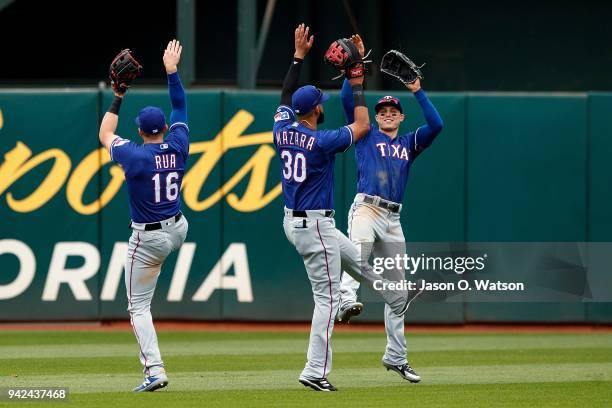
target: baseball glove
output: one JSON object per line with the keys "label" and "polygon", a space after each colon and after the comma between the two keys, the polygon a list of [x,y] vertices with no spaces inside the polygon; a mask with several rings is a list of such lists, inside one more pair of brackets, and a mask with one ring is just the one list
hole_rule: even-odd
{"label": "baseball glove", "polygon": [[130,49],[124,49],[114,58],[110,66],[109,73],[111,86],[114,91],[118,93],[125,93],[129,87],[131,82],[140,76],[142,71],[142,66],[136,59]]}
{"label": "baseball glove", "polygon": [[364,75],[366,71],[366,67],[365,64],[372,61],[365,60],[360,54],[355,44],[349,38],[342,38],[333,42],[329,47],[324,56],[324,61],[327,63],[340,70],[341,74],[333,79],[337,79],[344,76],[349,79],[359,77]]}
{"label": "baseball glove", "polygon": [[388,74],[398,79],[405,84],[412,84],[418,79],[424,79],[420,70],[425,64],[418,66],[402,53],[396,50],[390,50],[383,56],[380,67],[381,72]]}

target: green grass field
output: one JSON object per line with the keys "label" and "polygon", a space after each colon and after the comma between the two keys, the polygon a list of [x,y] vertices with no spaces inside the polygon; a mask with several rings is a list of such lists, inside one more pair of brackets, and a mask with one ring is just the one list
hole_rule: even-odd
{"label": "green grass field", "polygon": [[[137,344],[131,332],[42,331],[38,332],[1,331],[0,336],[0,386],[70,387],[70,401],[56,404],[45,402],[42,406],[112,407],[135,406],[189,407],[304,406],[362,407],[367,406],[470,406],[564,406],[603,407],[612,405],[612,333],[548,334],[407,334],[410,362],[423,378],[421,384],[411,384],[383,368],[380,361],[385,344],[385,333],[341,332],[334,334],[334,368],[329,380],[340,389],[335,393],[318,393],[305,388],[296,381],[304,364],[308,333],[265,333],[159,332],[160,345],[170,380],[168,388],[152,393],[134,394],[129,391],[142,380]],[[6,406],[19,406],[24,403],[0,402]]]}

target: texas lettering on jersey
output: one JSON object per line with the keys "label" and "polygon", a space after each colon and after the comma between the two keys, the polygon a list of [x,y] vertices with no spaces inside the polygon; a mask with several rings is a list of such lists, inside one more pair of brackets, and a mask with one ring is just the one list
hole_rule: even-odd
{"label": "texas lettering on jersey", "polygon": [[388,157],[395,158],[407,161],[409,161],[409,150],[404,146],[396,145],[385,143],[377,143],[376,146],[382,157]]}

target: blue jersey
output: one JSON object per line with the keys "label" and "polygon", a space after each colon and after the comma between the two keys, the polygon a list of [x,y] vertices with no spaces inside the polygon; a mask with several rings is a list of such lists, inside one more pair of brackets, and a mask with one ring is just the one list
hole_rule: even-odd
{"label": "blue jersey", "polygon": [[394,202],[401,203],[402,201],[411,165],[419,153],[415,145],[415,132],[406,135],[398,136],[393,139],[379,131],[376,127],[372,126],[369,132],[355,144],[355,151],[357,166],[357,192],[381,197]]}
{"label": "blue jersey", "polygon": [[[398,203],[402,203],[411,165],[419,154],[430,145],[442,129],[443,125],[442,119],[435,108],[431,103],[422,89],[414,94],[422,109],[427,122],[428,123],[407,134],[397,136],[393,139],[380,131],[377,127],[372,125],[370,131],[355,144],[355,150],[357,169],[357,192],[380,197]],[[353,98],[350,86],[346,80],[341,92],[341,97],[346,116],[349,123],[353,121]]]}
{"label": "blue jersey", "polygon": [[163,143],[153,143],[140,145],[129,140],[118,137],[112,142],[110,152],[112,160],[117,163],[123,168],[127,185],[131,218],[136,223],[149,223],[167,219],[177,214],[181,208],[180,190],[189,150],[188,126],[181,122],[176,122],[171,126]]}
{"label": "blue jersey", "polygon": [[333,209],[334,183],[334,172],[335,154],[346,150],[352,145],[353,137],[351,129],[347,126],[334,130],[313,130],[297,123],[294,111],[289,106],[281,105],[277,110],[274,117],[273,138],[281,163],[281,176],[285,206],[290,209],[299,210]]}

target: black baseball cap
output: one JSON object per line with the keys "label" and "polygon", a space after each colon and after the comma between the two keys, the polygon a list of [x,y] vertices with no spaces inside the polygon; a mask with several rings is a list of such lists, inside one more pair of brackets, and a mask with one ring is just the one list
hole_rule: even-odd
{"label": "black baseball cap", "polygon": [[388,95],[383,97],[379,100],[375,106],[375,112],[378,113],[380,109],[384,106],[392,106],[399,110],[403,115],[403,110],[401,106],[400,100],[398,98]]}

